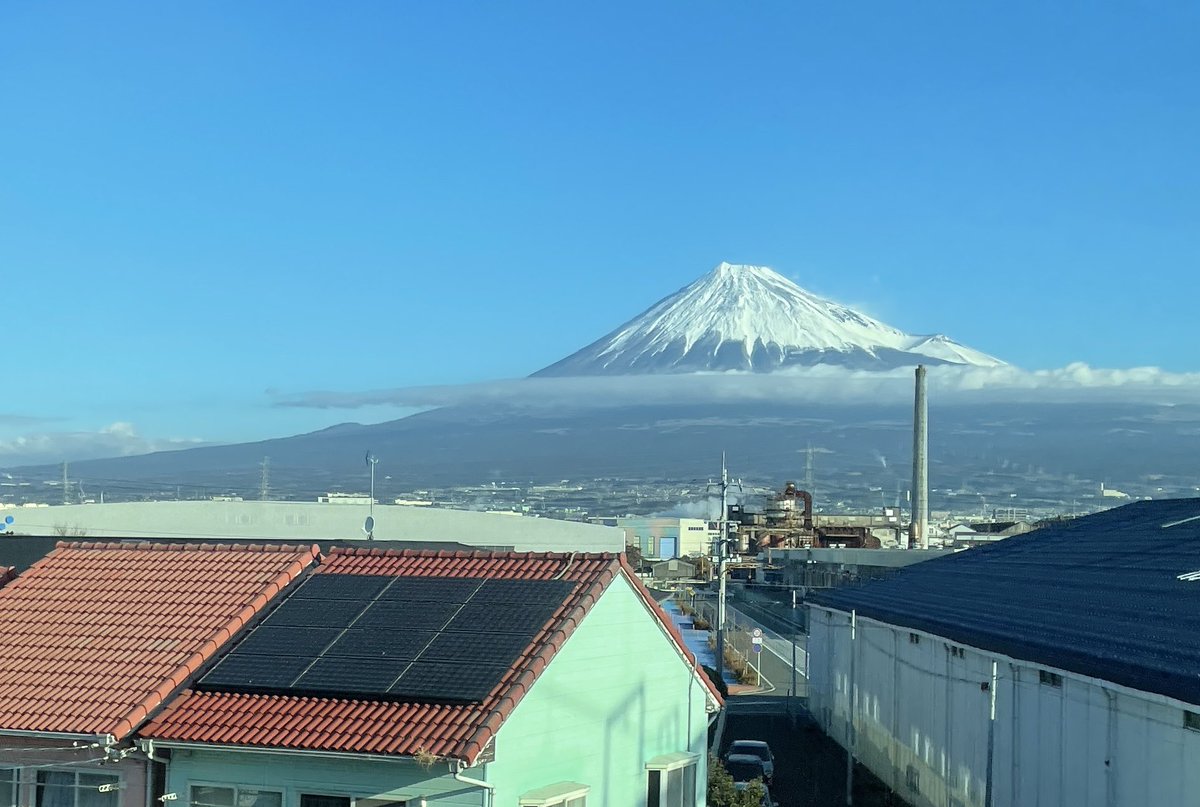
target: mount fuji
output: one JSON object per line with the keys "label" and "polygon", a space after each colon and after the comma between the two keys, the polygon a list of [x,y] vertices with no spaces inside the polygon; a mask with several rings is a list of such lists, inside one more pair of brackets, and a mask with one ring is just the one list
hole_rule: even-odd
{"label": "mount fuji", "polygon": [[884,370],[920,364],[941,364],[992,367],[1005,366],[1005,362],[958,343],[941,334],[926,336],[910,335],[848,307],[810,293],[768,267],[721,263],[705,276],[664,299],[598,341],[537,372],[533,376],[585,376],[730,371],[767,372],[797,366],[832,365],[855,369]]}

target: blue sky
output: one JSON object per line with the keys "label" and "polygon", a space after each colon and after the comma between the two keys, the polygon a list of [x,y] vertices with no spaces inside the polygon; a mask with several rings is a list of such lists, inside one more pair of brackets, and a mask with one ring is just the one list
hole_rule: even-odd
{"label": "blue sky", "polygon": [[175,439],[240,440],[291,434],[346,420],[385,420],[401,413],[390,405],[343,411],[271,406],[278,395],[465,383],[520,377],[571,353],[724,260],[770,265],[811,290],[856,306],[910,333],[940,332],[1025,368],[1157,366],[1176,373],[1200,371],[1194,315],[1200,279],[1200,7],[1193,4],[1014,4],[600,3],[112,4],[0,5],[0,311],[6,330],[0,410],[0,465],[79,449],[93,438],[129,451]]}

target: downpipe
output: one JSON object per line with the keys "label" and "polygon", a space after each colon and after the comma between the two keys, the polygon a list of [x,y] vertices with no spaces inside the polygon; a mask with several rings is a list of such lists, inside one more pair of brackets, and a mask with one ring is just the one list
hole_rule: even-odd
{"label": "downpipe", "polygon": [[462,772],[466,766],[459,760],[454,760],[451,773],[454,779],[459,782],[467,785],[483,789],[486,793],[486,799],[487,807],[494,807],[495,788],[494,784],[481,780],[465,776]]}

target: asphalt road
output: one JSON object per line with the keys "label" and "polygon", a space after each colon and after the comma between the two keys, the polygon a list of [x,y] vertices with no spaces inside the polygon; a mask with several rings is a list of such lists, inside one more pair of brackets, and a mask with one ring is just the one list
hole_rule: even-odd
{"label": "asphalt road", "polygon": [[[806,711],[800,710],[795,722],[786,712],[786,701],[777,697],[761,696],[741,696],[728,699],[725,731],[719,752],[723,754],[731,742],[737,739],[755,739],[769,742],[776,760],[774,780],[770,789],[773,798],[780,807],[835,807],[846,804],[846,753],[834,741],[824,735]],[[884,785],[860,765],[856,765],[853,792],[855,807],[903,807],[904,802],[890,794]]]}

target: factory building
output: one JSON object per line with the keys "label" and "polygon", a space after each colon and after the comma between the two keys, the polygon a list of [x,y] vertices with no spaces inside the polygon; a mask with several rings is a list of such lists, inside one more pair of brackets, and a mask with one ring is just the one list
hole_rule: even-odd
{"label": "factory building", "polygon": [[669,517],[631,517],[593,518],[593,523],[617,527],[624,531],[626,545],[637,547],[645,559],[665,559],[708,555],[711,550],[714,533],[708,522],[700,519]]}
{"label": "factory building", "polygon": [[972,807],[1200,805],[1200,544],[1200,498],[1137,503],[911,566],[886,579],[815,593],[809,605],[810,706],[821,727],[913,807]]}

